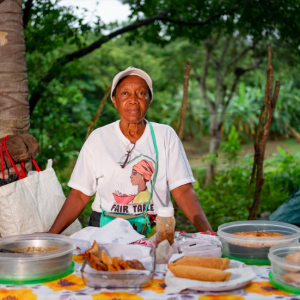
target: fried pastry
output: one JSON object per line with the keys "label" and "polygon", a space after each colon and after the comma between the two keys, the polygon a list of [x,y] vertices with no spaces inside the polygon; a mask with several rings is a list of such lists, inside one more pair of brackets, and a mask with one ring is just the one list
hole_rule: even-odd
{"label": "fried pastry", "polygon": [[136,269],[135,263],[134,262],[130,260],[126,260],[125,263],[129,265],[130,268],[135,269]]}
{"label": "fried pastry", "polygon": [[107,271],[114,272],[128,269],[145,270],[145,269],[141,262],[136,259],[124,261],[121,257],[111,257],[107,254],[105,250],[100,251],[100,247],[95,240],[91,248],[80,255],[86,258],[88,261],[91,267],[99,271]]}
{"label": "fried pastry", "polygon": [[100,257],[100,247],[96,241],[94,240],[93,244],[91,248],[92,249],[90,249],[85,252],[88,252],[98,257],[99,259]]}
{"label": "fried pastry", "polygon": [[295,252],[297,253],[293,253],[286,256],[285,259],[291,260],[295,262],[299,262],[300,264],[300,252]]}
{"label": "fried pastry", "polygon": [[141,270],[145,270],[145,268],[141,262],[136,259],[131,260],[133,261],[135,265],[135,269]]}
{"label": "fried pastry", "polygon": [[135,269],[133,268],[126,263],[125,261],[121,260],[119,263],[119,264],[122,268],[126,270],[127,269]]}
{"label": "fried pastry", "polygon": [[182,278],[190,279],[194,280],[207,281],[215,282],[220,281],[228,281],[231,275],[231,273],[220,270],[208,268],[198,267],[194,266],[180,265],[168,264],[168,267],[171,272],[176,276]]}
{"label": "fried pastry", "polygon": [[99,271],[107,271],[108,269],[106,265],[102,262],[101,261],[98,257],[90,253],[89,253],[87,257],[86,257],[89,262],[90,266],[95,269]]}
{"label": "fried pastry", "polygon": [[295,284],[300,286],[300,274],[291,273],[287,273],[283,275],[282,276],[282,280],[287,283],[290,283]]}
{"label": "fried pastry", "polygon": [[119,261],[114,257],[112,257],[112,261],[113,265],[117,271],[122,270],[124,269],[119,265]]}
{"label": "fried pastry", "polygon": [[114,272],[118,270],[114,267],[113,262],[111,257],[107,255],[105,250],[102,250],[101,255],[101,259],[107,267],[108,269],[108,271]]}
{"label": "fried pastry", "polygon": [[228,258],[208,257],[187,256],[186,256],[182,258],[173,263],[173,265],[181,265],[194,266],[208,268],[223,270],[224,270],[230,267],[230,261]]}

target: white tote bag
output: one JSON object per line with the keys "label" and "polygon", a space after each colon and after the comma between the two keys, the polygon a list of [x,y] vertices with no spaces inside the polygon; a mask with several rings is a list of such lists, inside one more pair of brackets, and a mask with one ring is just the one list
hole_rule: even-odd
{"label": "white tote bag", "polygon": [[[52,160],[49,159],[45,171],[30,171],[27,177],[0,187],[0,233],[2,237],[19,234],[28,234],[38,232],[47,232],[50,228],[59,212],[66,198],[64,194],[61,186],[52,167]],[[80,223],[77,219],[61,234],[70,235],[78,231],[82,228]],[[2,154],[0,159],[3,159]]]}

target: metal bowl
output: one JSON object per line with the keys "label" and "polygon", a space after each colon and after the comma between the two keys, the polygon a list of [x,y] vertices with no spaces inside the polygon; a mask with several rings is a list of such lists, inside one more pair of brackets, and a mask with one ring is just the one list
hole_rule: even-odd
{"label": "metal bowl", "polygon": [[35,281],[41,279],[45,280],[45,278],[64,273],[72,268],[72,254],[76,247],[76,246],[72,239],[61,235],[41,233],[36,234],[30,234],[6,237],[0,239],[0,249],[11,250],[17,250],[26,247],[55,247],[56,249],[51,251],[35,253],[0,253],[0,282],[8,280],[13,283],[28,281]]}

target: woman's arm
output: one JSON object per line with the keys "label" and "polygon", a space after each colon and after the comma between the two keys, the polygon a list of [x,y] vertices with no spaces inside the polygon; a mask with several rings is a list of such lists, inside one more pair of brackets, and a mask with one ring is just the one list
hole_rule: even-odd
{"label": "woman's arm", "polygon": [[171,192],[173,197],[177,203],[179,207],[199,232],[203,232],[208,230],[213,232],[213,230],[207,219],[205,214],[201,206],[196,193],[191,183],[174,188]]}
{"label": "woman's arm", "polygon": [[66,200],[54,222],[52,226],[48,232],[50,233],[54,233],[59,234],[71,224],[72,224],[84,209],[88,203],[92,196],[88,196],[78,190],[74,189],[72,189],[69,194]]}

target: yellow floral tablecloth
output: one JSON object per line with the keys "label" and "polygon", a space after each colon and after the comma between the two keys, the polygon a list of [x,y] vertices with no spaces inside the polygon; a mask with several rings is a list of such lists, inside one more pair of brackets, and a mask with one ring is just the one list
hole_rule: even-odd
{"label": "yellow floral tablecloth", "polygon": [[28,300],[44,299],[67,300],[85,299],[90,300],[141,300],[145,299],[188,300],[261,300],[300,300],[300,295],[295,295],[281,291],[271,286],[268,280],[268,274],[270,271],[270,266],[252,266],[254,271],[258,275],[255,280],[244,288],[228,292],[207,292],[185,291],[179,294],[166,294],[164,291],[166,286],[164,280],[164,275],[163,268],[156,272],[151,285],[146,288],[140,289],[136,288],[124,289],[95,289],[85,286],[82,281],[79,269],[82,262],[82,258],[74,255],[73,259],[75,263],[75,270],[72,274],[58,280],[47,283],[32,285],[19,286],[15,285],[6,285],[0,284],[0,300],[19,300],[23,299]]}

